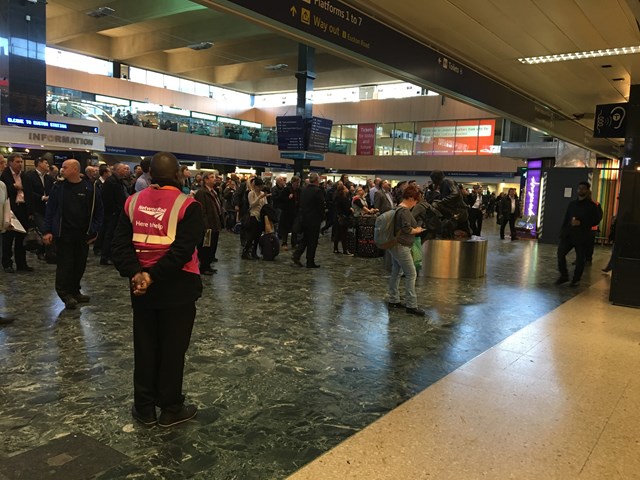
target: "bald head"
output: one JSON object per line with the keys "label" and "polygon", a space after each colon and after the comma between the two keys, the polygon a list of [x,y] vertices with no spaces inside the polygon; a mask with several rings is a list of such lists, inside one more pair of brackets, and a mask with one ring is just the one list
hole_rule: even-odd
{"label": "bald head", "polygon": [[175,183],[179,181],[180,166],[178,160],[172,153],[166,152],[158,152],[152,157],[150,165],[150,174],[154,183]]}
{"label": "bald head", "polygon": [[77,160],[72,159],[68,159],[63,162],[60,172],[63,178],[68,181],[72,183],[77,183],[81,181],[80,172],[81,167],[80,164]]}

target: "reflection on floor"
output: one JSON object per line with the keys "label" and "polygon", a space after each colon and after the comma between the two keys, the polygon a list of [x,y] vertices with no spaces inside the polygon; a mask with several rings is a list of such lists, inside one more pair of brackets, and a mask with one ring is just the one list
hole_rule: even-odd
{"label": "reflection on floor", "polygon": [[[418,278],[418,301],[429,309],[429,321],[408,316],[402,311],[388,312],[383,299],[387,278],[380,259],[361,259],[332,254],[329,238],[322,237],[317,259],[323,268],[313,271],[292,266],[286,251],[274,262],[240,261],[238,236],[222,233],[217,275],[205,279],[204,297],[198,302],[198,315],[187,362],[184,393],[201,408],[196,421],[168,430],[141,428],[130,419],[132,362],[130,309],[126,283],[111,267],[100,267],[96,257],[90,257],[84,284],[93,301],[77,311],[66,311],[52,289],[54,268],[31,258],[36,274],[4,274],[0,286],[0,315],[14,315],[17,322],[0,329],[1,401],[0,478],[23,478],[10,459],[70,434],[83,435],[126,456],[126,462],[118,457],[95,478],[136,478],[261,479],[285,477],[347,439],[443,377],[582,292],[601,277],[599,266],[607,262],[609,250],[597,248],[594,266],[587,269],[580,288],[556,287],[555,248],[530,241],[499,241],[494,226],[485,224],[490,250],[486,279],[454,281]],[[74,454],[70,451],[42,461],[50,472]]]}

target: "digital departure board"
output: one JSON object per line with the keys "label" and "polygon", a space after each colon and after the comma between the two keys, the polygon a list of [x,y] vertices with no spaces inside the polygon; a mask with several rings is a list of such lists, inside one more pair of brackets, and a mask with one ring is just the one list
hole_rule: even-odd
{"label": "digital departure board", "polygon": [[302,116],[280,116],[276,118],[277,139],[278,149],[281,150],[305,150],[305,123]]}

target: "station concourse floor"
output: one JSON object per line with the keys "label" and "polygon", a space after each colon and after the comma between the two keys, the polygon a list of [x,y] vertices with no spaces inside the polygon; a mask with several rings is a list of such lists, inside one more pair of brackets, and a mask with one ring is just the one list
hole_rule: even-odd
{"label": "station concourse floor", "polygon": [[131,314],[126,280],[91,254],[82,286],[92,301],[76,311],[65,311],[53,288],[55,267],[28,257],[35,274],[0,274],[0,316],[15,316],[15,323],[0,328],[0,479],[282,479],[437,479],[640,478],[640,381],[636,374],[640,357],[639,311],[607,303],[609,278],[599,273],[611,250],[598,247],[579,287],[556,286],[556,247],[531,241],[500,241],[494,221],[488,218],[482,231],[490,243],[486,278],[449,280],[418,278],[418,302],[428,310],[428,319],[420,319],[399,311],[388,312],[383,298],[388,277],[381,259],[365,259],[333,254],[329,237],[321,237],[317,258],[320,270],[301,269],[291,264],[289,252],[282,252],[275,262],[239,260],[239,237],[222,232],[215,275],[206,278],[186,364],[184,388],[188,400],[200,407],[196,420],[168,429],[142,427],[131,420],[132,384]]}

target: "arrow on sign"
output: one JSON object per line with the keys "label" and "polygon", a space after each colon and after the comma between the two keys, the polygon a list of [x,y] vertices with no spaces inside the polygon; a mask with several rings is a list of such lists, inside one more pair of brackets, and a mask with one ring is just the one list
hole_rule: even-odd
{"label": "arrow on sign", "polygon": [[297,13],[297,11],[295,7],[296,6],[292,6],[290,10],[292,15],[293,16],[295,17]]}

